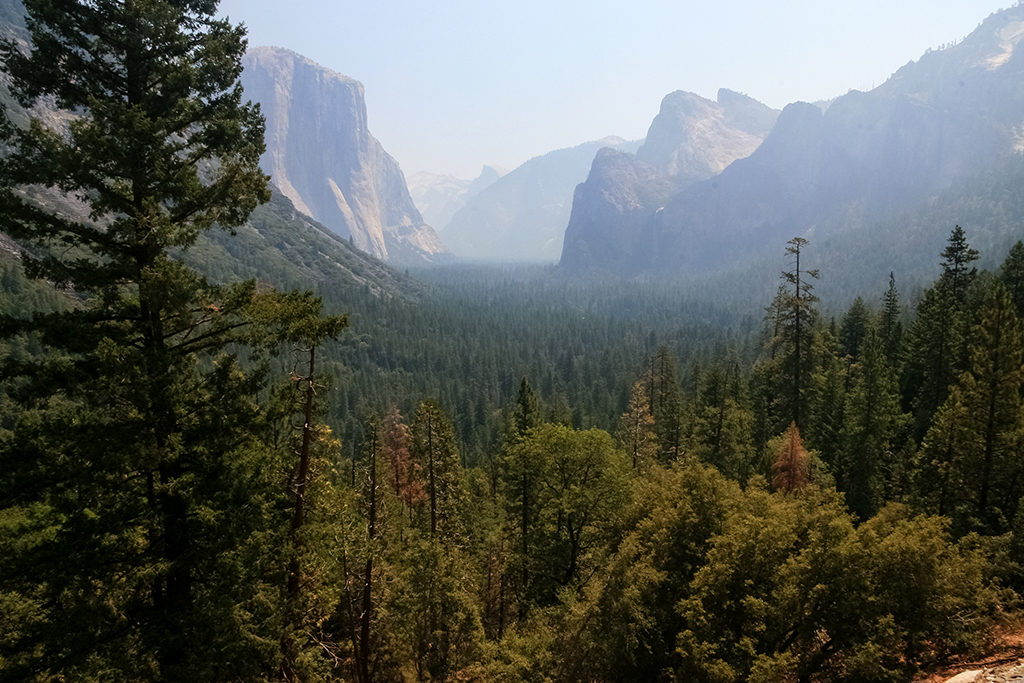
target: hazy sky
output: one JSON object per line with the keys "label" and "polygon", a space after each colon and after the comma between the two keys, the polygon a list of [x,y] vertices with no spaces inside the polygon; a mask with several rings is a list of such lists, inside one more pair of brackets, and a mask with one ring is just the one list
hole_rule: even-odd
{"label": "hazy sky", "polygon": [[610,2],[605,0],[460,0],[436,2],[401,0],[221,0],[221,13],[248,26],[250,46],[271,45],[289,48],[333,70],[361,81],[365,87],[370,131],[399,162],[407,175],[423,170],[473,179],[485,163],[513,168],[535,155],[611,135],[632,139],[643,138],[666,93],[684,89],[714,100],[720,86],[742,92],[778,109],[793,101],[829,99],[853,89],[868,90],[924,51],[964,37],[992,12],[1013,3],[1009,0],[699,0]]}

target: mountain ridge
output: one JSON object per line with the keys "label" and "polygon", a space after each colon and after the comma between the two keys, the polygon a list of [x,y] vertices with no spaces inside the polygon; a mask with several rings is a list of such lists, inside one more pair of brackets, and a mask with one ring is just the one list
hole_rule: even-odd
{"label": "mountain ridge", "polygon": [[[634,236],[628,269],[621,260],[588,258],[563,251],[564,271],[603,269],[618,273],[711,272],[781,244],[794,235],[822,237],[824,231],[837,229],[835,218],[854,211],[860,221],[879,221],[916,206],[1024,148],[1024,50],[1015,49],[1024,37],[1024,7],[1018,6],[992,15],[961,42],[940,51],[933,51],[897,70],[886,82],[869,92],[852,91],[834,100],[824,111],[818,106],[800,102],[787,105],[763,143],[748,157],[737,159],[713,177],[682,187],[666,200],[663,210],[651,215],[642,226],[631,225],[623,231]],[[568,226],[577,237],[593,231],[590,241],[607,232],[607,224],[593,220],[596,208],[580,206],[579,219]],[[588,241],[566,238],[566,245]],[[583,192],[582,202],[595,195]]]}

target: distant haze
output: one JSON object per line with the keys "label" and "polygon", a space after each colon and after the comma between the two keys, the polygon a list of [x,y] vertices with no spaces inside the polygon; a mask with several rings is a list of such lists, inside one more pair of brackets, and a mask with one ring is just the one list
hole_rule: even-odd
{"label": "distant haze", "polygon": [[609,135],[632,139],[643,137],[665,94],[682,88],[713,99],[720,86],[742,92],[776,109],[792,101],[831,99],[852,89],[868,90],[886,80],[893,71],[931,48],[962,39],[992,12],[1010,4],[1009,0],[868,0],[845,2],[723,0],[714,2],[640,0],[630,3],[566,1],[473,2],[464,0],[430,4],[408,0],[292,0],[289,4],[264,0],[222,0],[220,13],[248,26],[250,46],[272,45],[290,48],[331,69],[361,81],[365,86],[369,128],[409,175],[421,170],[475,179],[485,164],[514,168],[531,157]]}

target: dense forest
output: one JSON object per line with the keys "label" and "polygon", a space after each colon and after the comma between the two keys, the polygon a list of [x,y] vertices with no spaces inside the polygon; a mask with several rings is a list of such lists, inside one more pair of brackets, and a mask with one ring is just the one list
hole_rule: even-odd
{"label": "dense forest", "polygon": [[[71,3],[74,11],[40,0],[27,1],[33,49],[8,41],[0,51],[16,99],[26,108],[43,96],[79,115],[64,132],[16,121],[2,125],[0,325],[0,681],[754,681],[905,681],[950,657],[984,650],[998,627],[1015,616],[1024,582],[1024,467],[1020,457],[1024,425],[1024,241],[1009,248],[997,270],[981,270],[967,232],[955,225],[933,226],[947,237],[931,278],[910,307],[894,273],[874,291],[840,302],[818,301],[819,272],[802,237],[778,247],[778,287],[761,301],[721,296],[686,281],[567,280],[553,268],[450,267],[408,275],[353,259],[340,265],[364,284],[319,277],[313,293],[293,267],[318,253],[315,225],[300,239],[266,207],[287,208],[258,169],[264,125],[236,88],[245,30],[215,18],[210,2]],[[60,191],[85,209],[55,212],[38,188]]]}

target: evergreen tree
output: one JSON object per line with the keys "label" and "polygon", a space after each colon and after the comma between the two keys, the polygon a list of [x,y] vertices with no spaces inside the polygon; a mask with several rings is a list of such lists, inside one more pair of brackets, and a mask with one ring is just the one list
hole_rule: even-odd
{"label": "evergreen tree", "polygon": [[294,450],[297,459],[289,480],[288,492],[292,494],[290,531],[289,536],[290,554],[287,572],[287,590],[285,610],[285,632],[282,638],[282,677],[287,681],[310,679],[312,674],[303,671],[300,663],[301,651],[307,645],[299,634],[308,631],[310,613],[317,611],[310,608],[309,592],[316,593],[316,585],[323,577],[313,578],[318,572],[309,566],[311,538],[308,528],[311,513],[315,516],[317,511],[313,510],[314,496],[310,495],[312,488],[326,484],[320,481],[323,474],[323,453],[318,460],[314,449],[323,443],[329,431],[314,420],[323,409],[317,405],[316,343],[326,338],[335,338],[348,322],[344,317],[322,321],[311,321],[303,331],[307,342],[314,345],[302,351],[309,352],[308,375],[293,377],[300,399],[295,407],[301,416],[302,426]]}
{"label": "evergreen tree", "polygon": [[1007,256],[1000,269],[999,276],[1010,295],[1015,305],[1018,318],[1024,317],[1024,241],[1019,241],[1010,248]]}
{"label": "evergreen tree", "polygon": [[462,469],[451,423],[447,417],[433,400],[425,400],[419,404],[411,430],[411,454],[422,478],[429,532],[432,539],[438,537],[453,540],[461,536],[464,530],[461,518],[465,496]]}
{"label": "evergreen tree", "polygon": [[678,376],[678,362],[673,352],[666,347],[660,347],[651,359],[651,366],[647,376],[647,381],[650,387],[651,410],[655,425],[655,430],[660,447],[662,462],[672,462],[681,455],[683,444],[682,421],[682,401]]}
{"label": "evergreen tree", "polygon": [[924,295],[907,335],[903,350],[902,394],[905,408],[914,415],[914,435],[919,442],[927,430],[934,414],[947,398],[950,386],[956,381],[958,350],[964,339],[964,318],[953,297],[950,280],[941,277]]}
{"label": "evergreen tree", "polygon": [[942,277],[949,282],[951,296],[958,306],[962,306],[965,300],[968,287],[976,276],[977,270],[973,267],[968,270],[969,264],[978,259],[978,251],[969,247],[963,230],[958,224],[950,235],[947,246],[941,254],[943,271]]}
{"label": "evergreen tree", "polygon": [[885,355],[882,340],[875,328],[870,326],[861,349],[861,361],[856,364],[850,390],[847,396],[842,442],[841,465],[836,473],[837,488],[847,493],[847,502],[850,508],[862,521],[874,515],[883,503],[889,483],[900,468],[895,461],[894,448],[904,417],[900,410],[898,388],[895,374]]}
{"label": "evergreen tree", "polygon": [[808,420],[811,377],[814,370],[813,355],[814,329],[817,321],[816,296],[812,295],[813,287],[809,280],[818,278],[818,271],[804,269],[801,264],[801,254],[808,241],[797,236],[787,243],[786,253],[793,258],[793,269],[782,273],[783,282],[766,314],[769,356],[760,360],[754,371],[754,393],[757,406],[756,430],[759,442],[763,444],[775,435],[785,430],[787,424],[796,423],[800,428]]}
{"label": "evergreen tree", "polygon": [[839,331],[839,341],[842,353],[851,357],[854,361],[858,360],[861,345],[866,335],[870,322],[871,314],[861,297],[857,297],[843,316]]}
{"label": "evergreen tree", "polygon": [[524,375],[521,381],[519,392],[513,414],[513,425],[515,432],[515,438],[521,438],[531,429],[539,425],[542,421],[539,400],[528,380]]}
{"label": "evergreen tree", "polygon": [[[212,285],[171,257],[215,224],[233,230],[269,195],[258,167],[264,125],[256,107],[241,102],[240,72],[245,29],[215,18],[216,2],[53,3],[29,0],[24,4],[33,47],[27,52],[10,40],[0,50],[14,96],[26,108],[44,96],[76,115],[64,133],[35,120],[24,130],[7,123],[1,131],[10,152],[0,164],[5,231],[27,247],[25,262],[30,275],[73,288],[90,299],[83,309],[4,323],[7,331],[32,330],[50,347],[50,363],[8,367],[8,374],[25,377],[23,396],[33,408],[0,451],[4,505],[15,516],[27,514],[48,533],[4,560],[25,573],[2,589],[36,597],[39,611],[3,647],[3,673],[85,677],[100,669],[106,677],[137,680],[253,679],[277,658],[260,644],[274,641],[266,614],[243,618],[237,611],[270,584],[275,551],[255,549],[281,531],[281,518],[272,512],[283,498],[269,480],[275,456],[263,441],[263,413],[253,400],[263,384],[259,374],[246,374],[231,352],[252,343],[267,348],[295,332],[276,323],[296,305],[319,316],[319,301],[257,291],[253,282],[224,287]],[[20,190],[28,185],[55,188],[85,209],[50,213]]]}
{"label": "evergreen tree", "polygon": [[891,271],[888,289],[883,297],[883,307],[879,314],[879,331],[882,337],[886,356],[893,363],[899,362],[902,344],[903,332],[899,294],[895,284],[894,276]]}
{"label": "evergreen tree", "polygon": [[951,392],[923,444],[920,497],[937,499],[940,511],[952,515],[960,532],[979,528],[994,534],[1007,531],[1015,515],[1021,493],[1022,468],[1018,455],[1022,426],[1021,391],[1024,386],[1024,344],[1010,293],[998,282],[988,293],[971,351],[971,370],[962,374],[955,390]]}
{"label": "evergreen tree", "polygon": [[620,419],[617,440],[621,448],[629,455],[634,471],[642,471],[655,461],[659,450],[657,438],[654,432],[654,420],[650,412],[644,381],[640,380],[634,384],[627,409]]}
{"label": "evergreen tree", "polygon": [[388,412],[382,425],[384,447],[388,457],[390,474],[390,485],[397,496],[411,509],[425,500],[425,496],[417,467],[411,460],[408,426],[404,424],[402,416],[397,407],[393,406]]}
{"label": "evergreen tree", "polygon": [[[629,500],[628,473],[631,465],[623,452],[616,448],[610,434],[596,429],[581,431],[557,424],[541,425],[513,448],[507,461],[514,483],[524,470],[529,470],[532,499],[526,532],[529,541],[522,544],[522,554],[515,559],[519,566],[529,568],[523,574],[524,585],[520,586],[520,620],[531,604],[551,605],[562,587],[582,585],[594,573],[597,553],[607,538],[615,515]],[[510,485],[510,498],[517,495]]]}
{"label": "evergreen tree", "polygon": [[730,383],[728,375],[721,363],[715,362],[701,375],[698,387],[697,408],[695,424],[695,438],[702,460],[713,465],[729,478],[744,482],[753,473],[754,453],[752,434],[753,417],[740,392],[738,381]]}
{"label": "evergreen tree", "polygon": [[772,484],[775,490],[787,493],[797,492],[804,488],[810,480],[810,457],[803,444],[798,427],[793,422],[782,437],[772,465]]}
{"label": "evergreen tree", "polygon": [[819,299],[812,294],[813,286],[808,280],[818,278],[818,270],[806,270],[801,267],[801,252],[807,244],[807,240],[797,237],[789,241],[786,251],[793,259],[793,269],[782,273],[786,289],[780,304],[781,316],[780,339],[783,354],[780,368],[784,382],[779,395],[783,407],[781,415],[801,428],[807,418],[807,388],[813,366],[812,357],[813,328],[817,318],[817,311],[814,305]]}
{"label": "evergreen tree", "polygon": [[850,356],[839,357],[839,349],[833,325],[831,330],[822,330],[816,334],[814,355],[817,361],[810,383],[810,401],[811,413],[805,439],[809,447],[820,452],[827,465],[834,470],[839,464],[842,440],[841,435],[845,418],[846,398],[851,366]]}

